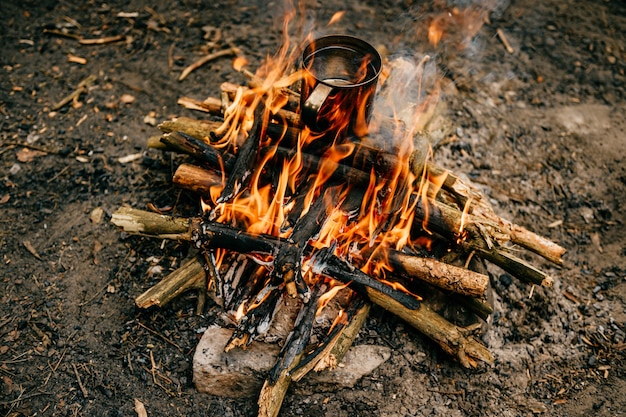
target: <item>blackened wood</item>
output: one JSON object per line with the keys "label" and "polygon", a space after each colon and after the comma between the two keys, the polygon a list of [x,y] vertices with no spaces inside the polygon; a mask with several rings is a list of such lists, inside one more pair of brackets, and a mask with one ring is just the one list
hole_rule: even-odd
{"label": "blackened wood", "polygon": [[295,296],[296,292],[306,298],[309,296],[309,289],[302,276],[301,267],[303,253],[308,243],[313,237],[319,233],[322,224],[326,217],[326,208],[323,196],[319,196],[311,205],[308,211],[301,217],[297,221],[290,236],[280,248],[275,258],[273,276],[284,281],[290,296]]}
{"label": "blackened wood", "polygon": [[420,301],[418,297],[395,289],[368,275],[334,255],[328,247],[316,252],[312,264],[314,273],[325,275],[344,283],[349,283],[350,288],[362,295],[368,297],[374,293],[379,293],[396,301],[407,309],[412,310],[418,309],[420,305]]}
{"label": "blackened wood", "polygon": [[294,328],[285,342],[285,344],[278,356],[276,364],[270,371],[268,380],[271,385],[275,384],[279,377],[283,372],[291,369],[296,365],[300,355],[309,342],[319,299],[326,291],[328,285],[318,282],[311,292],[311,297],[303,304],[294,324]]}
{"label": "blackened wood", "polygon": [[265,334],[269,328],[272,321],[277,311],[277,307],[281,297],[282,291],[280,287],[267,283],[256,296],[248,302],[250,308],[239,321],[235,330],[225,348],[225,352],[237,347],[245,348],[251,344],[258,335]]}
{"label": "blackened wood", "polygon": [[258,154],[260,141],[265,136],[265,127],[267,123],[265,112],[265,107],[260,103],[254,112],[254,122],[248,136],[236,155],[236,159],[232,169],[229,170],[230,174],[223,190],[220,196],[217,200],[217,203],[223,203],[231,200],[246,186],[247,182],[255,168],[254,163]]}
{"label": "blackened wood", "polygon": [[191,240],[198,249],[219,248],[230,250],[241,253],[247,253],[256,252],[268,254],[273,254],[279,248],[279,243],[277,239],[271,236],[265,235],[255,235],[241,231],[227,225],[202,219],[193,219],[191,222]]}
{"label": "blackened wood", "polygon": [[226,153],[222,154],[214,148],[200,139],[194,137],[181,132],[171,132],[164,134],[161,138],[161,142],[165,143],[170,148],[179,152],[191,155],[197,160],[208,163],[211,166],[217,168],[224,167],[225,172],[230,172],[233,168],[235,161],[234,155]]}
{"label": "blackened wood", "polygon": [[370,309],[371,303],[365,300],[356,293],[347,308],[343,312],[344,320],[335,326],[332,330],[316,348],[312,351],[307,353],[290,372],[292,379],[297,382],[312,370],[320,371],[320,369],[333,368],[319,363],[332,355],[332,362],[339,364],[349,349],[366,319]]}
{"label": "blackened wood", "polygon": [[[361,271],[354,269],[348,264],[332,255],[327,254],[314,265],[315,271],[344,282],[350,282],[350,287],[380,306],[404,320],[435,342],[446,352],[457,357],[462,365],[469,368],[477,365],[476,361],[480,361],[493,364],[493,357],[485,346],[472,337],[465,334],[465,330],[449,322],[432,310],[406,293],[403,301],[396,297],[392,297],[388,291],[383,292],[374,285],[365,285],[361,283],[374,279],[369,277]],[[355,286],[356,279],[361,282]]]}

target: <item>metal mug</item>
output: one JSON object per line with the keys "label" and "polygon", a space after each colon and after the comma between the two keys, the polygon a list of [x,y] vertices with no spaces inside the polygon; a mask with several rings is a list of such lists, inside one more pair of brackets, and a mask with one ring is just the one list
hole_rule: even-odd
{"label": "metal mug", "polygon": [[382,67],[382,58],[374,47],[359,38],[342,35],[328,35],[315,40],[306,46],[302,55],[302,67],[304,71],[301,93],[301,120],[311,131],[319,133],[331,133],[335,135],[354,135],[360,138],[366,134],[377,83]]}

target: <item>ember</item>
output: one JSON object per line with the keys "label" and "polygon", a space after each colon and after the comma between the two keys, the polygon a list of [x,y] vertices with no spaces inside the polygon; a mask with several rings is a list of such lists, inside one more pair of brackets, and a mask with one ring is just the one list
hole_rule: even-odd
{"label": "ember", "polygon": [[[369,126],[347,129],[356,113],[360,122],[372,96],[365,94],[352,95],[350,108],[341,99],[318,116],[343,119],[342,128],[330,122],[325,130],[315,132],[301,122],[297,86],[306,79],[306,70],[296,70],[298,48],[288,43],[250,78],[248,87],[223,84],[221,97],[198,101],[183,97],[181,105],[219,117],[221,121],[180,118],[161,123],[162,137],[149,146],[189,154],[196,163],[179,165],[173,183],[198,193],[204,211],[194,219],[180,219],[123,207],[113,215],[113,222],[128,232],[190,241],[198,250],[198,255],[135,300],[140,308],[164,304],[191,288],[200,292],[198,311],[202,313],[207,293],[229,313],[237,327],[224,349],[245,348],[268,331],[285,296],[301,299],[300,311],[260,394],[260,415],[277,415],[288,384],[311,370],[337,366],[357,333],[350,326],[360,326],[371,302],[390,311],[433,340],[467,368],[494,362],[491,353],[472,335],[476,326],[455,324],[438,313],[429,297],[434,293],[448,297],[450,304],[462,304],[478,322],[492,312],[484,298],[489,282],[481,261],[486,259],[532,285],[551,286],[551,277],[514,255],[507,244],[514,243],[560,265],[563,248],[497,216],[476,188],[433,162],[426,135],[438,102],[439,87],[424,82],[428,57],[416,63],[401,59],[385,65]],[[314,319],[337,294],[343,294],[341,305],[330,322],[321,325]],[[343,87],[331,84],[327,96]],[[246,62],[239,57],[235,62],[239,69]],[[344,333],[349,342],[337,343]],[[371,61],[362,61],[358,67],[363,68]]]}

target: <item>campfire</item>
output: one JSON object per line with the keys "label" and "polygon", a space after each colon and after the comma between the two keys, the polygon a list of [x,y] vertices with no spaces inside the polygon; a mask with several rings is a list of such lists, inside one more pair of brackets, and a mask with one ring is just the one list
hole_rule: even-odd
{"label": "campfire", "polygon": [[[187,290],[199,291],[197,312],[202,313],[208,296],[228,313],[235,328],[224,350],[244,349],[264,336],[289,299],[297,302],[298,311],[273,368],[269,371],[259,397],[259,415],[277,415],[288,386],[310,372],[336,367],[354,340],[372,304],[380,306],[417,329],[468,368],[493,363],[493,356],[475,336],[493,310],[485,298],[490,282],[483,262],[490,262],[530,285],[552,286],[551,277],[518,256],[523,248],[559,265],[565,250],[551,241],[496,215],[481,192],[465,179],[435,164],[427,134],[437,114],[440,85],[428,80],[429,57],[414,62],[403,58],[387,62],[357,38],[334,36],[311,41],[303,48],[286,42],[274,57],[268,59],[255,73],[247,72],[243,57],[235,58],[235,67],[247,76],[248,86],[224,83],[218,95],[202,100],[179,98],[180,105],[210,115],[200,119],[181,117],[160,123],[161,135],[148,141],[148,147],[190,155],[190,162],[177,166],[172,182],[197,194],[201,210],[194,218],[177,218],[157,212],[121,207],[113,214],[112,222],[129,233],[190,242],[197,254],[135,300],[139,307],[163,306]],[[443,316],[441,304],[464,310],[463,323]],[[323,312],[333,320],[316,320]]]}

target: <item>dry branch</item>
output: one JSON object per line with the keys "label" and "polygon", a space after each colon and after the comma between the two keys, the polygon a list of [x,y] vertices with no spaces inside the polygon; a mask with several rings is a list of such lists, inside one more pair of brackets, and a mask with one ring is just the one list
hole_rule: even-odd
{"label": "dry branch", "polygon": [[464,268],[458,267],[433,259],[408,255],[398,251],[389,251],[389,260],[393,267],[397,269],[396,273],[404,273],[411,277],[416,277],[439,288],[460,294],[475,297],[479,297],[483,295],[489,284],[489,277],[485,275]]}
{"label": "dry branch", "polygon": [[477,365],[476,361],[481,361],[489,364],[493,364],[493,358],[487,348],[471,336],[466,336],[464,330],[449,322],[426,306],[415,301],[410,304],[405,303],[385,292],[381,291],[373,285],[362,285],[361,283],[372,279],[358,269],[353,269],[350,265],[331,255],[321,256],[315,267],[319,272],[343,282],[349,282],[351,288],[370,299],[371,301],[401,318],[435,342],[445,351],[451,355],[457,357],[462,365],[469,368]]}
{"label": "dry branch", "polygon": [[204,169],[194,165],[188,164],[181,164],[176,170],[172,179],[172,182],[179,187],[192,191],[202,196],[209,196],[211,187],[219,185],[222,183],[222,177],[209,170]]}
{"label": "dry branch", "polygon": [[134,299],[136,304],[140,308],[148,308],[152,306],[162,306],[168,303],[183,293],[193,289],[198,290],[205,290],[206,271],[197,256],[190,259],[179,268],[174,271],[164,278],[158,283]]}
{"label": "dry branch", "polygon": [[178,81],[183,81],[191,72],[205,64],[211,61],[224,56],[230,56],[240,54],[241,52],[238,48],[232,47],[227,49],[221,50],[204,56],[192,64],[185,68],[179,77]]}

